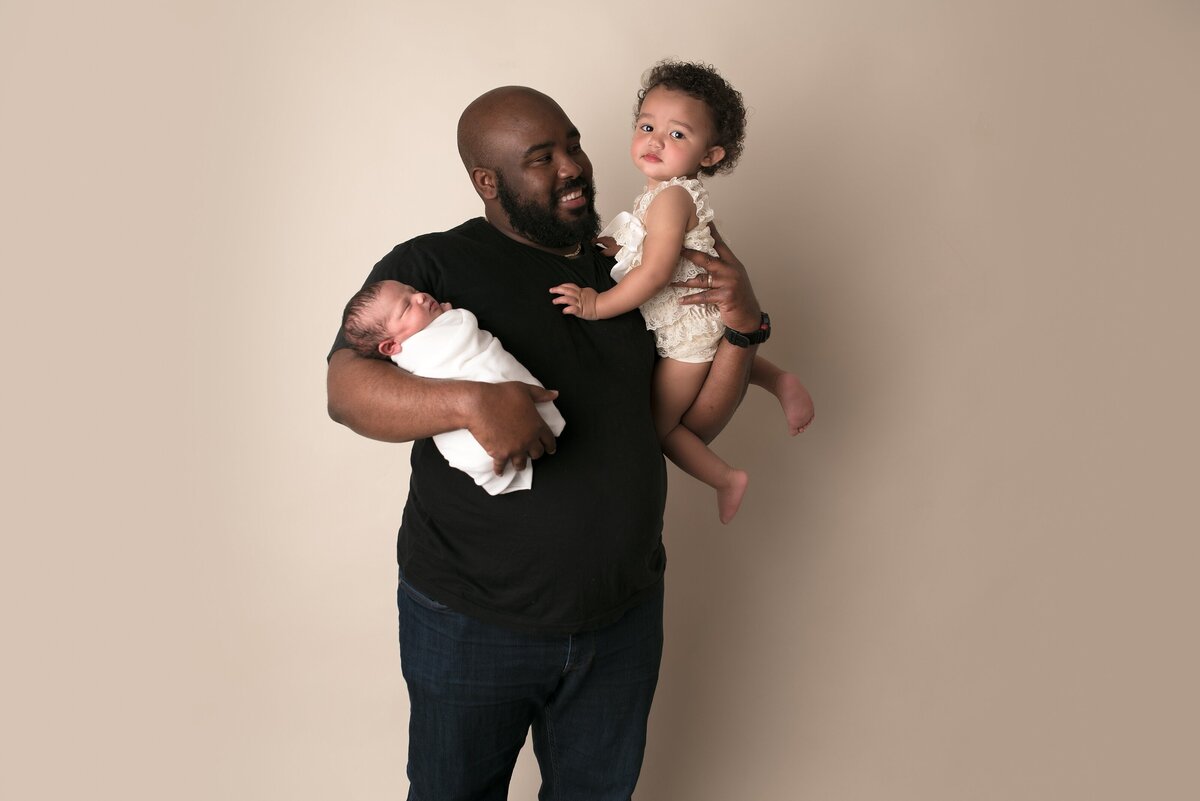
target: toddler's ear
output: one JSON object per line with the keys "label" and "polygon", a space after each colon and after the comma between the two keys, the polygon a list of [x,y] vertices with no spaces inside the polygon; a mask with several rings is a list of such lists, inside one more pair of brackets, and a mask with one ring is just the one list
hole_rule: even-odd
{"label": "toddler's ear", "polygon": [[383,341],[377,346],[380,353],[389,358],[400,352],[402,349],[401,343],[394,338]]}
{"label": "toddler's ear", "polygon": [[710,167],[720,163],[725,157],[725,151],[723,147],[719,146],[714,146],[709,148],[704,159],[700,162],[701,166]]}

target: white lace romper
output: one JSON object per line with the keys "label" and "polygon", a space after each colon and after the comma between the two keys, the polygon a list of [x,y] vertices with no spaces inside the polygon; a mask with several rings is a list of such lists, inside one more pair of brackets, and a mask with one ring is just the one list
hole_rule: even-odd
{"label": "white lace romper", "polygon": [[[679,305],[678,298],[704,290],[697,288],[678,288],[669,285],[639,307],[647,328],[655,333],[658,354],[684,362],[697,363],[711,361],[724,331],[717,307],[711,304]],[[633,212],[621,212],[601,231],[601,236],[612,236],[621,247],[611,274],[617,282],[642,263],[643,242],[646,232],[644,221],[647,209],[660,192],[670,186],[681,186],[689,192],[695,204],[698,224],[684,235],[684,247],[716,255],[709,224],[713,217],[706,190],[699,179],[674,178],[644,192],[635,199]],[[681,281],[707,274],[703,269],[680,257],[670,281]]]}

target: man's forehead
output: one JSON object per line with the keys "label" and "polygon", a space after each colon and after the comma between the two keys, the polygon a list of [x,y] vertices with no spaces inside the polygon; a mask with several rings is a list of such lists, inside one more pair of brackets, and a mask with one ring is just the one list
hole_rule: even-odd
{"label": "man's forehead", "polygon": [[495,129],[516,135],[527,136],[538,135],[560,137],[578,136],[578,132],[573,123],[559,107],[542,103],[523,103],[505,107],[495,117]]}
{"label": "man's forehead", "polygon": [[522,118],[515,117],[504,124],[492,129],[487,137],[490,144],[489,149],[505,158],[518,159],[526,158],[538,152],[569,144],[579,140],[579,132],[566,116],[560,116],[557,120]]}
{"label": "man's forehead", "polygon": [[536,150],[579,139],[579,132],[559,105],[549,96],[527,87],[501,87],[485,94],[471,104],[460,119],[459,134],[460,153],[468,167],[477,164],[490,164],[502,160],[523,158]]}

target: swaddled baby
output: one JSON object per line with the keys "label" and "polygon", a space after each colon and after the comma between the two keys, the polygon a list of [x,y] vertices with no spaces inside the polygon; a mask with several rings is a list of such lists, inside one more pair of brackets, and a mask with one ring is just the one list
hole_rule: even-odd
{"label": "swaddled baby", "polygon": [[[536,378],[489,333],[480,329],[475,315],[464,309],[455,309],[401,282],[386,280],[368,285],[350,300],[343,316],[343,328],[349,345],[362,356],[390,359],[405,370],[421,377],[470,380],[494,383],[513,381],[542,386]],[[465,472],[491,496],[532,487],[532,463],[517,471],[510,462],[500,476],[494,473],[492,459],[466,428],[435,435],[433,441],[450,465]],[[539,403],[535,407],[556,438],[566,423],[552,402]]]}

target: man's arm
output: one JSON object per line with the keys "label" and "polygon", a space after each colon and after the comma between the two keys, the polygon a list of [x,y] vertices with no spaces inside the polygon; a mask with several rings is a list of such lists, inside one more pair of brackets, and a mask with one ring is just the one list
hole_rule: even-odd
{"label": "man's arm", "polygon": [[555,439],[533,405],[557,398],[557,392],[519,382],[491,383],[421,378],[406,372],[386,361],[364,358],[345,348],[335,351],[329,361],[327,377],[328,412],[331,418],[365,437],[387,442],[406,442],[457,429],[467,429],[493,459],[495,472],[500,475],[509,461],[519,470],[531,459],[555,451]]}
{"label": "man's arm", "polygon": [[[725,325],[737,331],[749,332],[759,328],[761,311],[744,267],[724,242],[714,226],[710,226],[718,256],[714,257],[700,251],[684,250],[684,257],[706,270],[712,278],[711,289],[707,275],[674,284],[705,289],[681,299],[682,304],[712,303],[718,307]],[[682,419],[683,424],[706,442],[711,442],[723,429],[733,415],[744,396],[757,347],[740,348],[722,339],[719,345],[706,380],[697,397]]]}

